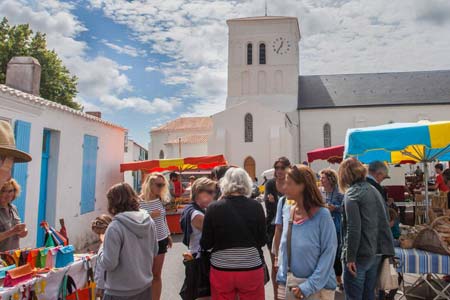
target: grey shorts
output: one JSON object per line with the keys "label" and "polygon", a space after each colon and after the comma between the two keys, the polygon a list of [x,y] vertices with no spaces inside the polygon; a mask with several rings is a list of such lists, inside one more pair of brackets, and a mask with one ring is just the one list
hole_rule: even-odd
{"label": "grey shorts", "polygon": [[149,288],[137,295],[129,296],[114,296],[105,294],[103,298],[103,300],[151,300],[152,295],[151,291],[151,287],[149,287]]}

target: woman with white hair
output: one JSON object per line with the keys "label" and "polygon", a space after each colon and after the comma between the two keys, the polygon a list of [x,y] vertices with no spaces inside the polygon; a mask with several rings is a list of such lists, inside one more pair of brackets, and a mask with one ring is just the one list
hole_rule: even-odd
{"label": "woman with white hair", "polygon": [[262,248],[266,243],[265,215],[262,206],[256,201],[250,198],[252,191],[252,181],[246,171],[240,168],[230,168],[220,182],[223,198],[209,206],[204,219],[201,245],[203,249],[212,250],[210,278],[212,300],[235,299],[237,295],[242,300],[250,299],[255,300],[265,300],[264,285],[264,271],[263,266],[264,260]]}

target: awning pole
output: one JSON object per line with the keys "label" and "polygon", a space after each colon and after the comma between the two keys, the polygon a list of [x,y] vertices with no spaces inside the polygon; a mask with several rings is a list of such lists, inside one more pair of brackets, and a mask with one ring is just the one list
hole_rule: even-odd
{"label": "awning pole", "polygon": [[425,185],[425,199],[426,211],[425,220],[428,225],[429,222],[429,201],[428,182],[429,177],[428,168],[428,162],[426,161],[424,161],[424,169],[425,177],[424,175]]}

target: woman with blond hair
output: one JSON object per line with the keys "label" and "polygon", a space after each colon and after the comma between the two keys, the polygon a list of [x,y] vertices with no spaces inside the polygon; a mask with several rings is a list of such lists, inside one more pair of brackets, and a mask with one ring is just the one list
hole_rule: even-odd
{"label": "woman with blond hair", "polygon": [[161,296],[162,286],[162,271],[166,250],[172,247],[172,241],[166,217],[166,213],[164,205],[170,198],[168,182],[163,174],[155,172],[147,175],[142,186],[142,191],[141,195],[142,201],[139,202],[140,208],[146,210],[154,221],[156,226],[158,244],[159,248],[158,255],[155,257],[153,267],[152,300],[159,300]]}
{"label": "woman with blond hair", "polygon": [[20,186],[13,178],[4,183],[0,190],[0,251],[5,251],[19,248],[19,239],[27,236],[28,232],[25,224],[22,224],[17,208],[17,207],[11,203],[20,195]]}
{"label": "woman with blond hair", "polygon": [[380,264],[383,256],[394,256],[393,240],[388,220],[385,202],[381,195],[371,184],[366,181],[366,175],[367,171],[363,164],[354,158],[349,158],[342,162],[339,169],[339,184],[341,189],[345,191],[344,204],[343,227],[342,227],[344,239],[343,241],[342,256],[344,263],[344,284],[346,299],[359,300],[371,300],[375,299],[375,289],[377,281]]}
{"label": "woman with blond hair", "polygon": [[324,195],[326,206],[329,210],[333,219],[335,226],[337,236],[338,244],[334,266],[338,286],[341,291],[343,289],[342,276],[343,271],[341,259],[341,227],[343,207],[343,201],[344,195],[340,192],[338,184],[338,176],[336,171],[332,169],[328,168],[324,169],[320,172],[320,181],[325,193]]}
{"label": "woman with blond hair", "polygon": [[337,246],[337,241],[335,227],[330,213],[326,206],[316,183],[316,175],[309,167],[302,165],[295,165],[287,169],[286,181],[284,189],[286,197],[295,204],[283,208],[283,227],[279,255],[279,269],[277,277],[279,283],[286,287],[286,299],[292,300],[297,299],[334,300],[336,280],[333,268]]}

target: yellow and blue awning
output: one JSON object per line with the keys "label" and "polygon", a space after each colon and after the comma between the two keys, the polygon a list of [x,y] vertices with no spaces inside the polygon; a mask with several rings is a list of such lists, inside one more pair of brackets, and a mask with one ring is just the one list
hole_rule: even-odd
{"label": "yellow and blue awning", "polygon": [[369,163],[376,160],[384,161],[393,164],[409,162],[425,162],[437,160],[450,160],[450,121],[444,121],[442,122],[397,123],[372,127],[353,129],[349,129],[347,133],[345,147],[345,157],[355,157],[364,163]]}

